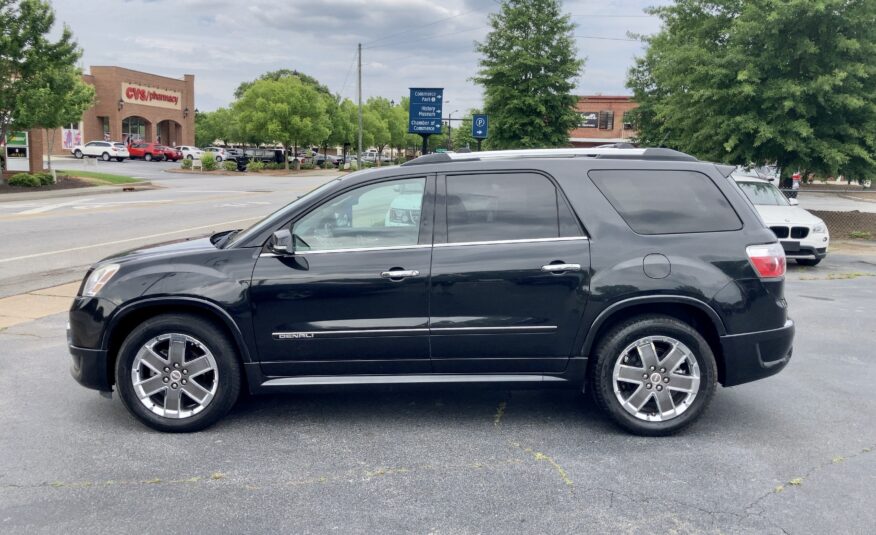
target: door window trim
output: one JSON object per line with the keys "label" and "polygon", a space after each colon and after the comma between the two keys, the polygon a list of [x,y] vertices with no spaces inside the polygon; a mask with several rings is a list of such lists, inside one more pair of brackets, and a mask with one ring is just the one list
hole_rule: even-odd
{"label": "door window trim", "polygon": [[549,242],[576,241],[589,241],[589,238],[585,236],[578,236],[574,237],[539,238],[523,239],[495,240],[476,241],[468,242],[438,243],[434,244],[434,247],[447,247],[464,246],[483,245],[506,244],[517,244],[526,243]]}

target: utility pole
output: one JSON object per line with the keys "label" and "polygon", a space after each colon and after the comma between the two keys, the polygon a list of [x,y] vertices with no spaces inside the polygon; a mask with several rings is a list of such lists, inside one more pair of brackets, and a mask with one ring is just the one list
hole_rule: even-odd
{"label": "utility pole", "polygon": [[363,120],[362,93],[362,46],[360,42],[358,45],[358,135],[357,158],[357,169],[361,169],[362,164],[362,160]]}

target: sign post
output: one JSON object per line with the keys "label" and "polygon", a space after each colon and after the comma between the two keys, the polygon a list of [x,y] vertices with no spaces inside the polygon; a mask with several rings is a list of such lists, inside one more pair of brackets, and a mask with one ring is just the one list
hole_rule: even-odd
{"label": "sign post", "polygon": [[419,134],[423,138],[422,155],[428,154],[428,139],[431,134],[441,134],[442,126],[441,122],[443,98],[443,88],[410,88],[409,121],[408,133]]}
{"label": "sign post", "polygon": [[485,114],[474,114],[472,120],[472,137],[477,140],[477,150],[481,152],[481,146],[482,140],[488,137],[488,129],[489,125],[488,116]]}
{"label": "sign post", "polygon": [[31,172],[29,153],[29,141],[28,132],[12,132],[6,136],[5,152],[6,150],[6,170],[10,171]]}

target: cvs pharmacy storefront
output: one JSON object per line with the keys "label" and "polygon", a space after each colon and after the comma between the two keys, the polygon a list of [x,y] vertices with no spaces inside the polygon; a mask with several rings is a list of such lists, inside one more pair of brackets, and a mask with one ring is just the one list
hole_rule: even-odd
{"label": "cvs pharmacy storefront", "polygon": [[158,142],[169,146],[194,144],[194,124],[195,108],[193,75],[185,75],[180,79],[150,74],[118,67],[92,66],[89,74],[83,75],[83,80],[94,86],[96,93],[95,105],[84,113],[79,124],[71,124],[55,131],[44,132],[46,150],[56,154],[67,154],[74,145],[95,140]]}

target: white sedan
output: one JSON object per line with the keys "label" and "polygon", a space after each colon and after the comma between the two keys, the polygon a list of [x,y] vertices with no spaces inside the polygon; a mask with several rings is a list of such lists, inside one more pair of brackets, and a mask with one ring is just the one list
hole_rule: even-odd
{"label": "white sedan", "polygon": [[181,152],[184,158],[191,160],[194,159],[200,159],[203,154],[202,150],[196,147],[192,146],[179,146],[174,147]]}
{"label": "white sedan", "polygon": [[72,148],[71,152],[75,157],[80,159],[86,157],[100,158],[104,161],[108,161],[115,159],[120,162],[130,157],[130,155],[125,145],[119,142],[103,141],[92,141],[82,145],[77,145]]}
{"label": "white sedan", "polygon": [[766,180],[737,175],[733,173],[733,178],[744,193],[753,204],[763,220],[778,238],[784,249],[787,258],[796,260],[798,264],[809,266],[817,265],[827,254],[829,243],[829,232],[824,221],[798,206],[798,200],[786,198],[784,194],[772,184]]}
{"label": "white sedan", "polygon": [[220,147],[208,146],[203,149],[204,152],[209,152],[213,153],[215,157],[215,161],[218,163],[223,162],[221,161],[235,158],[231,157],[226,149]]}

